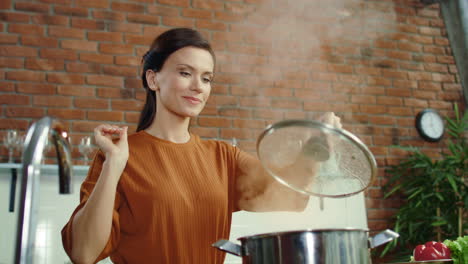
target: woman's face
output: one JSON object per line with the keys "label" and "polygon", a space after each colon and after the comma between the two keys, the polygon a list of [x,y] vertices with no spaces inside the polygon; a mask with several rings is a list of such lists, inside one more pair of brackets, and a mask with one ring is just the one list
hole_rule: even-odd
{"label": "woman's face", "polygon": [[209,97],[211,89],[211,83],[213,76],[214,62],[210,53],[203,49],[192,47],[186,47],[176,51],[168,57],[160,71],[155,73],[150,73],[150,77],[153,81],[148,82],[151,89],[156,91],[157,99],[157,113],[165,110],[182,117],[193,117],[198,115],[203,109]]}

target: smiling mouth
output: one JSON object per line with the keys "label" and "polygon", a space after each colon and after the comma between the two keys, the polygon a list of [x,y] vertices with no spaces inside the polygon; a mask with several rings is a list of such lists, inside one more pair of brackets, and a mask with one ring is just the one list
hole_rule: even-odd
{"label": "smiling mouth", "polygon": [[202,102],[200,99],[193,97],[184,97],[186,96],[182,97],[191,103],[194,104],[198,104]]}

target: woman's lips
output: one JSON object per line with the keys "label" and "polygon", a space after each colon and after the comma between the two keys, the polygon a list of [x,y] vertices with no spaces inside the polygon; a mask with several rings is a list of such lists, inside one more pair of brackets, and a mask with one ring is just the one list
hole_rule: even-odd
{"label": "woman's lips", "polygon": [[190,102],[192,104],[198,104],[202,102],[200,99],[194,97],[184,96],[183,98]]}

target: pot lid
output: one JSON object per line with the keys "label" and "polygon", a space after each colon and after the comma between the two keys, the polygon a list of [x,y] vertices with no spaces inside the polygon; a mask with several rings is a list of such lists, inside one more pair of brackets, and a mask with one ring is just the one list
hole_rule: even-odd
{"label": "pot lid", "polygon": [[257,141],[257,154],[262,164],[269,174],[281,183],[296,191],[309,195],[324,197],[346,197],[361,192],[367,188],[376,176],[377,170],[375,158],[366,146],[353,134],[343,129],[339,129],[320,122],[307,120],[284,120],[267,127],[259,137]]}

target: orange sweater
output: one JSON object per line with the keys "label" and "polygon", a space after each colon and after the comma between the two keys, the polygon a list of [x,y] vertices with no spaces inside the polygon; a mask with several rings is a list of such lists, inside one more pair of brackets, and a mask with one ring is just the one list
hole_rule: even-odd
{"label": "orange sweater", "polygon": [[[224,142],[209,140],[202,140],[197,136],[192,134],[189,143],[177,144],[157,138],[141,130],[128,138],[130,153],[128,162],[118,184],[113,215],[112,231],[107,244],[96,262],[109,256],[114,263],[142,264],[147,263],[165,263],[174,264],[181,263],[202,264],[223,263],[225,254],[210,245],[218,240],[229,238],[232,212],[237,211],[236,177],[238,173],[237,160],[245,153]],[[72,220],[77,211],[83,207],[91,193],[100,174],[104,158],[100,151],[96,156],[81,187],[80,203],[63,229],[62,233],[63,247],[70,257],[72,245]]]}

